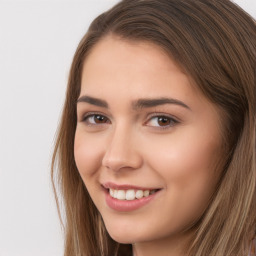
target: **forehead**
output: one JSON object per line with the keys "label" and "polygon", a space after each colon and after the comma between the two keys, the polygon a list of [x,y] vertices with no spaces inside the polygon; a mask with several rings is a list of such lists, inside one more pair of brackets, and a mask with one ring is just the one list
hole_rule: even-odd
{"label": "forehead", "polygon": [[120,58],[125,57],[129,59],[145,54],[149,57],[144,56],[144,60],[149,60],[153,57],[160,60],[166,59],[164,60],[167,61],[171,59],[169,53],[161,47],[155,43],[150,41],[142,40],[137,40],[122,38],[116,35],[107,35],[101,39],[92,47],[87,56],[84,63],[88,62],[89,59],[94,58],[100,57],[100,55],[109,56],[113,56],[114,53],[118,53]]}
{"label": "forehead", "polygon": [[[131,88],[134,93],[151,93],[154,95],[166,90],[169,91],[172,86],[180,87],[182,91],[182,85],[186,85],[187,89],[196,89],[196,85],[191,88],[192,81],[170,57],[167,53],[158,46],[149,42],[142,42],[126,41],[116,37],[108,36],[95,45],[85,60],[83,67],[82,78],[82,92],[87,91],[85,92],[97,91],[99,94],[101,91],[113,89],[111,85],[119,85],[117,89],[122,89],[122,91],[131,92]],[[186,93],[185,87],[183,91],[183,93]]]}

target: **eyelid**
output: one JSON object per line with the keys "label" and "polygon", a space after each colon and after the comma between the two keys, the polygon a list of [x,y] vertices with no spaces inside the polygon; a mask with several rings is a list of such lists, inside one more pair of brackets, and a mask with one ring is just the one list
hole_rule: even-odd
{"label": "eyelid", "polygon": [[[86,122],[87,119],[92,116],[96,116],[97,115],[102,116],[109,120],[110,122],[110,119],[104,114],[100,112],[96,112],[90,111],[92,112],[86,112],[86,113],[82,115],[82,117],[80,121],[82,122]],[[88,126],[93,125],[104,125],[104,123],[100,124],[93,124],[89,123],[87,124]]]}
{"label": "eyelid", "polygon": [[[178,118],[173,116],[173,115],[168,114],[159,112],[159,113],[156,112],[151,114],[147,117],[147,122],[146,120],[145,125],[153,128],[160,129],[167,129],[176,125],[177,123],[178,125],[181,121]],[[172,122],[173,123],[165,126],[153,126],[147,125],[148,122],[154,118],[158,118],[156,117],[164,117],[170,119]]]}

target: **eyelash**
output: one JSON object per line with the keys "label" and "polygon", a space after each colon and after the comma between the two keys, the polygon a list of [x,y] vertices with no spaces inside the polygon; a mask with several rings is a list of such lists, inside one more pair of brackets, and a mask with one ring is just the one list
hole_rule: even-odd
{"label": "eyelash", "polygon": [[88,120],[89,118],[93,117],[95,118],[97,116],[105,118],[109,121],[109,119],[104,115],[100,113],[94,112],[88,112],[90,113],[85,114],[82,119],[82,123],[83,122],[87,123],[85,124],[89,126],[99,125],[103,125],[106,123],[99,124],[93,123],[89,123]]}
{"label": "eyelash", "polygon": [[[174,126],[179,123],[180,123],[177,119],[170,115],[165,114],[161,113],[155,113],[151,114],[148,118],[148,122],[147,120],[145,123],[146,124],[153,120],[154,119],[159,119],[156,122],[159,122],[160,117],[161,118],[167,119],[170,124],[162,126],[158,125],[160,126],[150,126],[152,127],[160,129],[167,129]],[[151,125],[146,125],[149,126]]]}
{"label": "eyelash", "polygon": [[[177,119],[172,116],[166,114],[160,113],[153,113],[148,117],[146,122],[144,123],[146,126],[153,127],[159,129],[167,129],[174,126],[179,123],[180,123]],[[100,113],[89,112],[82,118],[82,122],[85,122],[87,126],[93,126],[104,125],[112,122],[104,115]],[[151,126],[147,124],[154,119],[158,119],[159,120],[155,122],[159,122],[160,117],[161,118],[163,118],[167,120],[170,124],[162,126]],[[90,117],[91,118],[95,118],[97,116],[101,118],[105,118],[107,122],[101,123],[92,123],[88,121]]]}

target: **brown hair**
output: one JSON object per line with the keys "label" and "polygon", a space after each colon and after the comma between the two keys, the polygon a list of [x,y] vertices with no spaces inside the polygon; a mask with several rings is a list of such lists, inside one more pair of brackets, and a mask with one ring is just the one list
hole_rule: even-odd
{"label": "brown hair", "polygon": [[[225,133],[224,137],[226,148],[225,163],[219,183],[215,193],[208,208],[197,224],[195,236],[192,241],[189,255],[203,256],[208,255],[248,255],[249,240],[255,236],[256,218],[256,175],[255,160],[256,140],[255,136],[256,118],[256,27],[254,19],[229,0],[123,0],[108,11],[102,14],[93,21],[88,31],[81,41],[75,54],[71,68],[64,107],[52,161],[52,182],[59,186],[65,214],[65,256],[120,255],[131,255],[131,246],[120,245],[111,239],[107,233],[100,215],[93,203],[81,178],[77,169],[74,158],[74,138],[76,127],[76,103],[80,92],[81,72],[84,60],[96,43],[107,35],[113,34],[125,40],[138,41],[148,41],[158,45],[172,57],[192,79],[208,99],[220,108],[224,118],[223,124]],[[60,213],[56,186],[54,190]]]}

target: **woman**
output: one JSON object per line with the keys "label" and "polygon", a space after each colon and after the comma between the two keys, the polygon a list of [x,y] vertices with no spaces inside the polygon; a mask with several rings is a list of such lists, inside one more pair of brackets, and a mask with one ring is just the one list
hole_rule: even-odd
{"label": "woman", "polygon": [[252,255],[255,229],[255,122],[256,100],[255,73],[256,63],[256,22],[245,12],[228,0],[124,0],[94,20],[78,47],[72,63],[65,102],[52,164],[52,180],[57,177],[65,208],[65,255],[148,255],[194,255],[198,256],[213,255]]}

